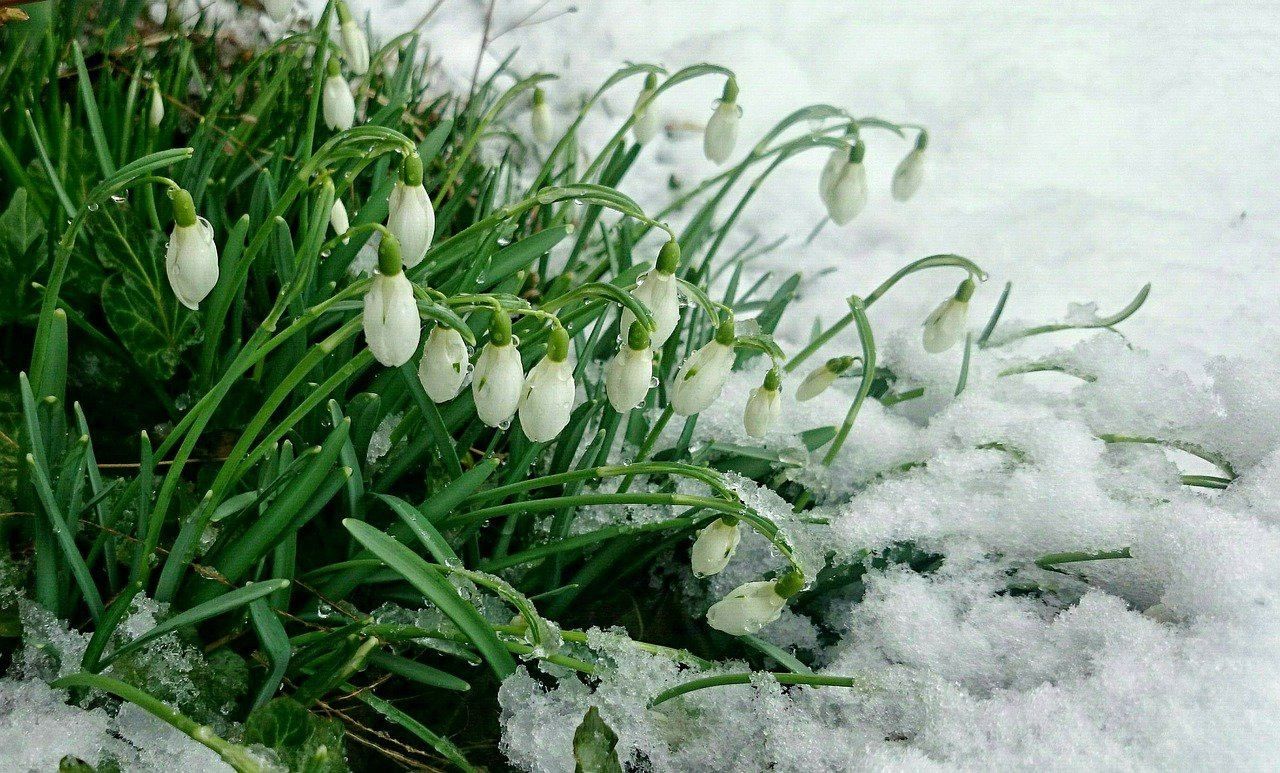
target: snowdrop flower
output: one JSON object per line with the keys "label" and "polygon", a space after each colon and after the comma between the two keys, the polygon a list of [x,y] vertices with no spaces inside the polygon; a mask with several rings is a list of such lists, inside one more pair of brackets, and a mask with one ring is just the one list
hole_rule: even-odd
{"label": "snowdrop flower", "polygon": [[749,582],[738,587],[708,609],[706,617],[710,626],[725,633],[736,636],[753,634],[779,618],[788,598],[796,594],[803,588],[804,578],[794,570],[778,580]]}
{"label": "snowdrop flower", "polygon": [[477,359],[473,373],[472,390],[477,414],[483,423],[492,427],[506,426],[519,407],[524,376],[520,354],[513,342],[510,316],[502,309],[494,312],[490,327],[490,339]]}
{"label": "snowdrop flower", "polygon": [[415,152],[406,158],[402,166],[401,177],[397,181],[389,197],[387,227],[401,242],[407,266],[412,267],[421,262],[433,240],[435,224],[435,215],[432,203],[423,185],[423,164],[419,155]]}
{"label": "snowdrop flower", "polygon": [[642,145],[647,143],[656,136],[660,128],[660,117],[656,109],[656,103],[653,99],[656,93],[657,83],[657,75],[651,72],[647,77],[643,88],[639,94],[634,108],[632,129],[636,142]]}
{"label": "snowdrop flower", "polygon": [[534,88],[530,118],[532,133],[536,142],[544,144],[549,143],[552,137],[552,120],[549,107],[546,102],[545,93],[542,88]]}
{"label": "snowdrop flower", "polygon": [[442,324],[438,324],[432,330],[423,349],[418,371],[419,379],[431,400],[436,403],[443,403],[456,397],[461,390],[468,372],[469,356],[465,341],[457,330]]}
{"label": "snowdrop flower", "polygon": [[158,127],[163,120],[165,113],[164,101],[157,83],[153,81],[151,92],[151,99],[149,113],[149,122],[152,127]]}
{"label": "snowdrop flower", "polygon": [[421,324],[413,287],[403,270],[399,243],[393,235],[384,234],[378,249],[378,269],[364,298],[363,327],[369,349],[380,363],[388,367],[397,367],[409,361],[417,349],[420,338]]}
{"label": "snowdrop flower", "polygon": [[293,0],[263,0],[263,5],[265,10],[272,20],[276,22],[283,22],[287,17],[293,6]]}
{"label": "snowdrop flower", "polygon": [[627,414],[642,403],[650,390],[653,377],[653,356],[650,333],[642,323],[635,321],[629,327],[627,341],[605,368],[605,379],[606,393],[613,408],[620,413]]}
{"label": "snowdrop flower", "polygon": [[967,320],[968,305],[975,288],[972,278],[967,277],[958,287],[954,295],[941,303],[926,319],[923,326],[923,347],[929,353],[940,353],[952,347],[964,336]]}
{"label": "snowdrop flower", "polygon": [[750,437],[763,438],[778,418],[781,410],[780,387],[780,375],[777,369],[773,368],[766,375],[761,387],[751,390],[744,412],[744,427]]}
{"label": "snowdrop flower", "polygon": [[330,223],[335,235],[344,235],[349,229],[349,217],[344,202],[339,198],[335,198],[330,213]]}
{"label": "snowdrop flower", "polygon": [[918,136],[915,148],[904,157],[895,170],[892,182],[892,194],[894,199],[898,201],[906,201],[911,198],[921,185],[924,175],[924,152],[928,142],[927,133],[922,130]]}
{"label": "snowdrop flower", "polygon": [[856,358],[845,356],[831,359],[811,372],[802,382],[796,391],[796,400],[802,402],[812,399],[826,390],[841,375],[853,365]]}
{"label": "snowdrop flower", "polygon": [[867,199],[866,171],[862,163],[865,153],[865,144],[860,140],[853,145],[837,172],[829,179],[824,199],[830,218],[838,225],[844,225],[851,221],[865,206]]}
{"label": "snowdrop flower", "polygon": [[198,309],[198,305],[213,289],[219,279],[219,258],[212,227],[205,218],[197,217],[191,195],[184,189],[179,188],[171,192],[175,224],[167,246],[165,263],[168,279],[178,301],[192,310]]}
{"label": "snowdrop flower", "polygon": [[691,551],[691,567],[695,577],[702,578],[717,574],[725,568],[737,548],[741,536],[737,518],[727,516],[719,519],[700,530]]}
{"label": "snowdrop flower", "polygon": [[340,47],[351,71],[357,75],[364,75],[369,69],[370,56],[368,41],[364,32],[353,19],[345,2],[337,2],[337,8],[340,24]]}
{"label": "snowdrop flower", "polygon": [[739,90],[735,78],[730,77],[726,82],[721,99],[706,127],[704,134],[704,153],[707,158],[718,165],[723,164],[732,154],[736,141],[740,116],[742,112],[736,101]]}
{"label": "snowdrop flower", "polygon": [[675,413],[685,416],[696,414],[705,410],[719,397],[735,360],[734,351],[735,331],[733,319],[728,319],[719,326],[713,339],[691,355],[681,366],[672,389],[671,405]]}
{"label": "snowdrop flower", "polygon": [[349,84],[341,75],[336,57],[330,57],[327,64],[327,75],[323,88],[323,113],[326,126],[335,131],[342,131],[350,128],[354,125],[355,109],[354,99]]}
{"label": "snowdrop flower", "polygon": [[[674,239],[667,242],[660,250],[655,269],[645,274],[631,291],[632,296],[649,310],[654,322],[654,329],[651,333],[651,347],[660,348],[671,335],[678,323],[680,314],[678,291],[678,283],[674,275],[678,267],[681,253],[678,243]],[[629,310],[623,309],[620,320],[620,331],[628,331],[636,318]]]}
{"label": "snowdrop flower", "polygon": [[520,425],[526,436],[533,442],[547,442],[555,438],[569,422],[576,393],[572,364],[568,361],[569,335],[557,321],[550,332],[545,356],[530,371],[524,382],[524,386],[519,408]]}
{"label": "snowdrop flower", "polygon": [[849,151],[848,147],[833,149],[820,174],[819,183],[819,192],[822,203],[830,211],[833,187],[843,169],[848,157]]}

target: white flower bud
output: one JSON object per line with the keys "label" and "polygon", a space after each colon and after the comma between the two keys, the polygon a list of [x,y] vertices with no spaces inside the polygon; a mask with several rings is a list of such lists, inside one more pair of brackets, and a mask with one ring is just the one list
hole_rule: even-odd
{"label": "white flower bud", "polygon": [[830,185],[826,204],[830,218],[838,225],[844,225],[851,221],[864,207],[867,201],[867,184],[865,168],[862,163],[862,143],[858,142]]}
{"label": "white flower bud", "polygon": [[420,338],[421,327],[419,314],[412,285],[402,270],[390,275],[379,272],[374,274],[371,285],[364,298],[363,327],[369,349],[380,363],[389,367],[397,367],[409,361],[417,349]]}
{"label": "white flower bud", "polygon": [[706,127],[704,135],[704,153],[709,160],[719,165],[724,163],[731,156],[736,142],[741,109],[735,102],[721,101],[714,112]]}
{"label": "white flower bud", "polygon": [[733,343],[734,337],[733,324],[731,320],[721,325],[714,339],[691,355],[682,365],[671,388],[671,405],[675,413],[685,416],[696,414],[706,410],[720,395],[735,360]]}
{"label": "white flower bud", "polygon": [[762,386],[751,390],[744,412],[744,427],[750,437],[763,438],[778,418],[781,412],[780,379],[776,369],[772,369],[766,376]]}
{"label": "white flower bud", "polygon": [[558,327],[552,331],[546,356],[531,369],[525,380],[519,408],[520,427],[532,442],[547,442],[555,438],[569,422],[577,389],[573,377],[574,366],[568,359],[568,335],[563,329]]}
{"label": "white flower bud", "polygon": [[837,357],[829,360],[808,374],[796,391],[796,401],[803,402],[809,400],[823,393],[841,375],[854,363],[854,357]]}
{"label": "white flower bud", "polygon": [[[661,347],[670,336],[678,323],[680,314],[679,298],[677,290],[678,284],[674,276],[655,269],[645,274],[631,291],[631,295],[649,310],[656,328],[651,332],[651,344],[654,348]],[[627,331],[636,318],[629,310],[623,309],[620,320],[620,330]]]}
{"label": "white flower bud", "polygon": [[340,23],[340,45],[351,72],[357,75],[364,75],[369,69],[370,56],[368,41],[364,32],[353,19],[348,18]]}
{"label": "white flower bud", "polygon": [[541,88],[535,88],[530,116],[532,134],[536,142],[543,144],[550,143],[552,136],[552,118],[550,109],[546,102],[545,94]]}
{"label": "white flower bud", "polygon": [[963,337],[966,329],[969,300],[974,290],[973,279],[966,278],[961,284],[954,295],[941,303],[926,319],[923,326],[923,348],[930,353],[940,353],[952,347]]}
{"label": "white flower bud", "polygon": [[620,413],[625,414],[642,403],[650,390],[653,377],[653,352],[649,344],[651,337],[642,324],[633,323],[628,329],[628,339],[605,368],[605,379],[606,393],[613,408]]}
{"label": "white flower bud", "polygon": [[285,20],[291,11],[293,6],[293,0],[263,0],[263,5],[265,10],[272,20],[276,22],[281,22]]}
{"label": "white flower bud", "polygon": [[477,414],[483,423],[492,427],[497,427],[510,421],[520,404],[523,389],[524,373],[520,354],[513,342],[510,332],[510,319],[504,311],[495,312],[491,325],[490,342],[485,345],[477,359],[473,372],[472,391]]}
{"label": "white flower bud", "polygon": [[913,150],[904,157],[895,170],[892,182],[892,194],[894,199],[898,201],[906,201],[911,198],[921,185],[924,177],[924,151],[919,148]]}
{"label": "white flower bud", "polygon": [[420,175],[417,184],[408,184],[402,179],[396,182],[390,195],[388,205],[387,227],[401,242],[406,266],[413,267],[422,261],[433,240],[435,224],[435,214],[431,200],[422,184]]}
{"label": "white flower bud", "polygon": [[844,168],[848,158],[849,149],[833,149],[820,174],[819,183],[819,190],[820,198],[825,207],[830,211],[834,186]]}
{"label": "white flower bud", "polygon": [[324,82],[322,100],[324,119],[327,127],[336,131],[342,131],[350,128],[354,125],[355,109],[354,98],[349,85],[337,70],[336,60],[330,59],[330,73]]}
{"label": "white flower bud", "polygon": [[165,107],[163,98],[159,89],[158,84],[153,83],[151,91],[151,98],[149,114],[149,122],[152,127],[158,127],[163,120],[165,113]]}
{"label": "white flower bud", "polygon": [[779,618],[787,599],[799,591],[804,585],[803,577],[794,571],[775,581],[759,581],[746,583],[733,590],[724,598],[709,608],[706,614],[709,626],[726,633],[737,636],[753,634]]}
{"label": "white flower bud", "polygon": [[466,379],[469,355],[465,342],[457,331],[445,325],[438,324],[431,332],[424,347],[418,370],[419,379],[431,400],[437,404],[449,401],[458,395]]}
{"label": "white flower bud", "polygon": [[739,526],[735,518],[731,521],[721,518],[706,526],[699,532],[691,551],[691,567],[695,577],[702,578],[717,574],[725,568],[737,548],[741,536]]}
{"label": "white flower bud", "polygon": [[632,126],[633,135],[638,144],[646,144],[656,136],[661,126],[660,116],[657,110],[656,101],[650,101],[656,90],[656,76],[650,75],[646,80],[645,86],[638,95],[633,114],[634,118]]}
{"label": "white flower bud", "polygon": [[180,303],[193,310],[198,309],[198,304],[214,289],[219,277],[219,259],[212,226],[204,218],[196,216],[191,196],[187,191],[179,189],[173,193],[175,222],[166,251],[166,272],[171,287]]}
{"label": "white flower bud", "polygon": [[349,230],[349,217],[344,203],[341,198],[335,198],[330,214],[330,223],[335,235],[341,236]]}

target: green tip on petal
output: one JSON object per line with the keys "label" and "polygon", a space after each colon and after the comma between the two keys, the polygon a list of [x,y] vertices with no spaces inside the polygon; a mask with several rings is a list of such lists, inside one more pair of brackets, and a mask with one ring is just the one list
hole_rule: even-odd
{"label": "green tip on petal", "polygon": [[400,244],[397,238],[389,233],[385,233],[379,245],[378,254],[378,271],[385,276],[393,276],[401,272],[403,264]]}
{"label": "green tip on petal", "polygon": [[776,367],[770,369],[766,374],[763,383],[763,388],[768,391],[779,391],[781,384],[781,375]]}
{"label": "green tip on petal", "polygon": [[546,355],[549,359],[555,362],[562,362],[566,360],[568,356],[569,346],[569,335],[562,325],[557,321],[553,326],[549,335],[547,346]]}
{"label": "green tip on petal", "polygon": [[490,340],[493,345],[498,346],[505,346],[511,343],[512,339],[511,328],[512,325],[510,315],[503,309],[498,309],[494,313],[490,323]]}
{"label": "green tip on petal", "polygon": [[402,170],[402,179],[407,186],[419,186],[423,184],[424,171],[422,159],[416,151],[406,157],[403,163]]}
{"label": "green tip on petal", "polygon": [[179,227],[189,227],[196,225],[197,217],[192,196],[186,189],[178,188],[170,192],[173,208],[174,220]]}
{"label": "green tip on petal", "polygon": [[669,275],[674,274],[678,267],[681,257],[681,250],[678,242],[674,238],[663,245],[659,253],[657,261],[657,270],[661,273]]}
{"label": "green tip on petal", "polygon": [[735,325],[732,317],[728,317],[717,329],[715,336],[715,340],[719,343],[726,346],[730,346],[734,343],[736,336]]}
{"label": "green tip on petal", "polygon": [[726,81],[722,94],[722,102],[731,103],[735,103],[739,92],[739,88],[736,81],[736,77],[730,76]]}

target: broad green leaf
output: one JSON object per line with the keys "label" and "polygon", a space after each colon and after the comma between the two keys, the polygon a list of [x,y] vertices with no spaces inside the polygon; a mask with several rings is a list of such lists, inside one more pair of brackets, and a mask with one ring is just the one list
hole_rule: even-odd
{"label": "broad green leaf", "polygon": [[167,380],[173,376],[184,351],[201,340],[202,335],[195,315],[180,304],[167,286],[160,287],[153,283],[142,281],[131,273],[110,277],[103,289],[102,302],[108,322],[126,348],[143,368],[159,380]]}

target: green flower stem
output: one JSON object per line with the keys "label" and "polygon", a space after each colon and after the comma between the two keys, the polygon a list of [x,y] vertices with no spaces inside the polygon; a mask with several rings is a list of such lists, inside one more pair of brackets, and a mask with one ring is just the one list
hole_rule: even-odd
{"label": "green flower stem", "polygon": [[723,483],[717,476],[704,467],[674,462],[639,462],[631,464],[594,467],[534,478],[479,492],[468,497],[464,502],[472,503],[492,499],[503,498],[526,491],[587,479],[599,480],[620,475],[657,474],[680,475],[702,481],[730,500],[737,498]]}
{"label": "green flower stem", "polygon": [[[697,656],[686,650],[659,645],[634,639],[629,637],[619,636],[616,640],[641,651],[669,658],[681,663],[706,668],[713,667],[713,663]],[[571,629],[561,629],[560,634],[563,641],[580,644],[589,644],[590,640],[589,634],[583,631]],[[523,633],[514,626],[495,626],[495,631],[513,634]]]}
{"label": "green flower stem", "polygon": [[[432,639],[460,644],[470,644],[469,640],[462,635],[405,625],[389,624],[375,624],[364,627],[364,631],[385,640],[400,641],[419,639]],[[587,674],[594,674],[595,665],[573,657],[553,653],[540,655],[535,655],[534,646],[499,636],[498,640],[510,653],[527,656],[533,655],[539,659]],[[514,628],[507,626],[492,626],[495,631],[510,629],[514,632]]]}
{"label": "green flower stem", "polygon": [[1102,441],[1109,444],[1122,443],[1155,444],[1182,451],[1191,454],[1208,462],[1219,468],[1228,478],[1234,479],[1238,476],[1233,466],[1227,458],[1219,453],[1205,448],[1195,443],[1147,436],[1135,436],[1118,434],[1104,433],[1097,436]]}
{"label": "green flower stem", "polygon": [[[645,438],[633,462],[639,463],[644,461],[652,450],[659,436],[674,414],[674,409],[672,405],[668,404]],[[624,478],[619,487],[618,492],[626,492],[635,477],[633,473]]]}
{"label": "green flower stem", "polygon": [[1069,323],[1053,323],[1025,329],[1002,337],[997,341],[985,343],[983,348],[1002,346],[1023,338],[1054,332],[1069,330],[1110,329],[1132,316],[1143,306],[1149,296],[1152,285],[1148,282],[1139,292],[1130,303],[1114,314],[1099,318],[1092,322],[1083,324]]}
{"label": "green flower stem", "polygon": [[766,673],[779,683],[784,685],[833,686],[853,688],[870,688],[869,684],[865,678],[857,677],[781,672],[759,672],[726,674],[695,679],[668,689],[655,696],[648,704],[652,707],[676,697],[695,691],[713,687],[732,685],[750,684],[759,673]]}
{"label": "green flower stem", "polygon": [[136,705],[218,754],[221,759],[240,773],[265,773],[266,769],[257,758],[244,747],[227,741],[216,734],[210,726],[200,724],[175,711],[148,693],[120,680],[98,674],[78,673],[63,677],[51,683],[52,687],[60,689],[85,688],[107,692]]}
{"label": "green flower stem", "polygon": [[490,519],[516,513],[542,512],[570,506],[649,504],[682,507],[698,507],[742,517],[744,508],[743,504],[710,497],[660,492],[650,493],[605,493],[585,494],[524,501],[482,508],[447,518],[441,523],[441,528],[453,528],[482,523]]}
{"label": "green flower stem", "polygon": [[1100,560],[1123,559],[1133,558],[1128,547],[1120,549],[1103,551],[1081,552],[1065,552],[1046,555],[1036,560],[1035,564],[1040,568],[1053,571],[1056,566],[1063,564]]}
{"label": "green flower stem", "polygon": [[589,532],[544,543],[517,553],[487,560],[481,563],[480,568],[485,571],[494,572],[510,567],[525,564],[551,556],[574,551],[599,542],[623,536],[630,536],[647,532],[685,529],[700,525],[720,516],[699,516],[688,515],[638,526],[618,525],[609,526]]}
{"label": "green flower stem", "polygon": [[850,300],[851,313],[857,325],[862,347],[863,374],[857,394],[822,463],[828,467],[834,462],[850,432],[862,405],[868,394],[874,378],[876,363],[876,350],[871,327],[865,313],[865,303],[854,295]]}

